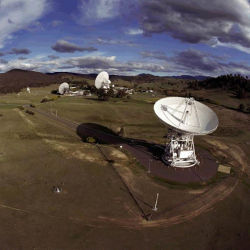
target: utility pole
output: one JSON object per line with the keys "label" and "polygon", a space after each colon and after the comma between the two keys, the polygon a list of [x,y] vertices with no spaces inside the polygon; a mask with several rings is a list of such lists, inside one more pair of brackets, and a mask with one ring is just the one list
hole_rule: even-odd
{"label": "utility pole", "polygon": [[159,193],[157,193],[155,204],[153,209],[152,210],[156,212],[158,210],[157,205],[158,203]]}
{"label": "utility pole", "polygon": [[149,159],[148,171],[147,172],[149,175],[151,172],[151,159]]}

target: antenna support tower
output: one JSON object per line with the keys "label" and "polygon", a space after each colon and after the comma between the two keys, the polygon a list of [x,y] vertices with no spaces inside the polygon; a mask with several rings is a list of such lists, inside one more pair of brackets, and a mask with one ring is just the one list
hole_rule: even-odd
{"label": "antenna support tower", "polygon": [[158,192],[156,196],[155,204],[152,210],[156,212],[158,210],[157,206],[158,202],[159,194]]}
{"label": "antenna support tower", "polygon": [[196,157],[194,144],[193,135],[186,134],[182,134],[170,129],[169,128],[168,134],[168,138],[170,142],[166,144],[165,152],[162,156],[162,160],[168,165],[175,167],[191,167],[197,164],[199,164],[199,162]]}

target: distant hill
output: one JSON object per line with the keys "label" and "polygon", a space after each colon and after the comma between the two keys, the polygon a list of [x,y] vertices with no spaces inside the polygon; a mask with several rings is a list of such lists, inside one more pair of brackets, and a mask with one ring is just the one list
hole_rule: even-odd
{"label": "distant hill", "polygon": [[[151,74],[147,74],[143,73],[135,76],[111,75],[110,74],[110,78],[114,80],[117,80],[121,79],[127,81],[135,81],[139,83],[142,82],[146,83],[149,82],[154,82],[161,79],[169,79],[173,78],[174,79],[193,80],[204,80],[212,77],[199,75],[195,76],[188,75],[172,76],[156,76]],[[84,74],[65,72],[57,72],[53,73],[48,73],[48,75],[56,75],[62,77],[72,76],[79,77],[83,77],[87,79],[95,79],[97,75],[98,74]]]}
{"label": "distant hill", "polygon": [[180,76],[171,76],[171,78],[179,79],[194,80],[202,81],[208,79],[213,77],[207,76],[198,75],[196,76],[186,75],[182,75]]}
{"label": "distant hill", "polygon": [[[88,82],[92,85],[97,74],[83,74],[67,72],[42,73],[33,71],[22,70],[18,69],[14,69],[4,73],[0,74],[0,93],[18,92],[22,89],[28,87],[39,87],[46,86],[52,84],[59,84],[63,81],[67,81],[73,83],[83,84]],[[190,81],[209,79],[209,77],[205,76],[192,76],[188,75],[174,76],[157,76],[150,74],[140,74],[135,76],[130,76],[110,75],[111,81],[121,85],[126,85],[132,87],[138,86],[144,88],[155,88],[164,89],[167,84],[173,86],[184,83]]]}
{"label": "distant hill", "polygon": [[56,76],[61,79],[65,78],[78,77],[88,79],[95,79],[97,75],[98,74],[82,74],[78,73],[66,72],[54,72],[52,73],[46,73],[46,75],[51,76]]}
{"label": "distant hill", "polygon": [[60,78],[58,76],[54,75],[49,75],[38,72],[17,69],[13,69],[5,73],[0,74],[0,92],[2,93],[19,92],[22,88],[26,88],[27,86],[31,87],[35,87],[46,86],[54,83],[58,83],[60,82]]}
{"label": "distant hill", "polygon": [[[164,77],[161,77],[149,74],[138,74],[140,75],[132,76],[114,75],[110,75],[110,79],[113,80],[117,80],[121,79],[127,81],[135,81],[140,83],[141,82],[152,82]],[[62,78],[82,77],[86,79],[94,80],[96,78],[97,74],[85,74],[66,72],[56,72],[54,73],[47,73],[47,75],[54,75],[58,76]]]}
{"label": "distant hill", "polygon": [[118,76],[116,77],[121,77],[125,79],[134,78],[132,79],[137,79],[138,81],[149,82],[155,81],[161,79],[169,79],[174,78],[174,79],[191,80],[204,80],[212,77],[199,75],[195,76],[188,75],[172,76],[157,76],[150,74],[140,74],[136,76]]}

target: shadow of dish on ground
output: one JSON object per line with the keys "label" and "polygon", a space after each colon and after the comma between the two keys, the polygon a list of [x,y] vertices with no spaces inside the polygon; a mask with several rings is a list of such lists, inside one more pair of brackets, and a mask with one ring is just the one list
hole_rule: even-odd
{"label": "shadow of dish on ground", "polygon": [[77,135],[84,141],[89,137],[93,137],[99,144],[103,144],[120,145],[126,150],[130,152],[136,158],[138,162],[144,166],[147,171],[150,163],[150,174],[156,177],[172,182],[185,184],[190,183],[202,183],[206,182],[210,179],[215,176],[217,171],[218,165],[215,159],[209,152],[202,148],[196,147],[196,151],[200,164],[193,167],[187,168],[177,168],[169,166],[162,162],[161,157],[164,151],[165,146],[141,140],[130,138],[123,137],[118,135],[110,129],[104,126],[98,124],[92,123],[81,123],[77,128]]}

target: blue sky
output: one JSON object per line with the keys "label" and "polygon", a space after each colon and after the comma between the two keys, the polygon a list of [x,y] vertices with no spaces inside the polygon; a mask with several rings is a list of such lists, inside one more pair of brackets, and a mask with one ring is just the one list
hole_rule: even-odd
{"label": "blue sky", "polygon": [[250,76],[250,0],[232,0],[228,1],[220,0],[120,0],[35,0],[0,0],[0,72],[5,72],[11,69],[16,68],[46,72],[64,71],[82,73],[97,73],[104,69],[112,74],[134,75],[142,73],[151,73],[157,75],[182,75],[182,74],[215,76],[230,73],[239,73]]}

